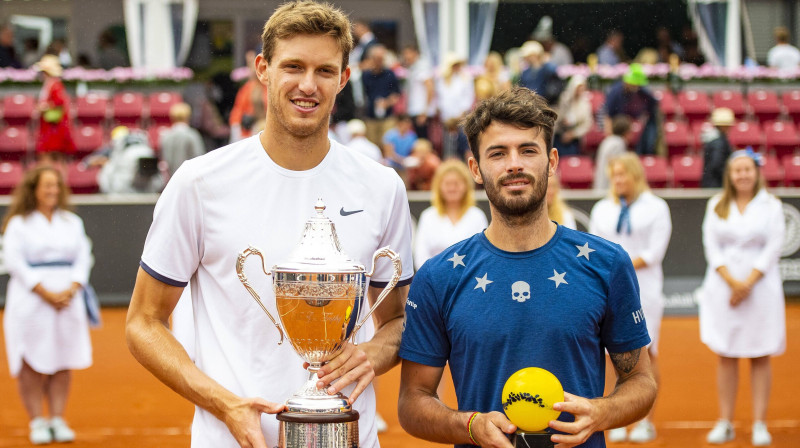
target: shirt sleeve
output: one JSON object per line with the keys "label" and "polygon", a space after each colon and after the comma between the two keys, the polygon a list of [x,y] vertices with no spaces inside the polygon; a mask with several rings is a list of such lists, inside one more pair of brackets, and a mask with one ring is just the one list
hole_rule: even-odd
{"label": "shirt sleeve", "polygon": [[203,250],[203,213],[200,190],[202,180],[193,175],[193,164],[188,161],[179,167],[160,197],[155,207],[153,221],[146,239],[140,265],[149,274],[158,280],[173,286],[185,287],[199,265]]}
{"label": "shirt sleeve", "polygon": [[[385,168],[391,170],[392,178],[395,184],[393,195],[390,199],[392,206],[380,243],[379,247],[388,247],[399,255],[402,263],[402,272],[397,286],[404,286],[410,284],[414,271],[411,244],[411,234],[412,230],[411,217],[406,191],[402,180],[393,170]],[[387,262],[383,257],[376,262],[375,272],[371,279],[371,286],[383,287],[391,280],[393,273],[392,263]]]}
{"label": "shirt sleeve", "polygon": [[[406,305],[402,339],[398,356],[403,359],[425,365],[437,367],[445,367],[450,351],[450,343],[441,311],[441,305],[428,276],[429,265],[427,265],[418,272],[414,282],[412,283]],[[437,288],[440,292],[442,288]]]}
{"label": "shirt sleeve", "polygon": [[670,241],[672,228],[670,211],[666,203],[659,200],[655,203],[652,211],[655,215],[655,223],[648,233],[647,245],[639,255],[648,266],[661,263],[664,258]]}
{"label": "shirt sleeve", "polygon": [[707,263],[713,271],[725,264],[724,258],[722,254],[716,228],[716,224],[720,221],[714,209],[719,200],[718,196],[709,200],[702,226],[702,233],[703,245]]}
{"label": "shirt sleeve", "polygon": [[26,243],[24,235],[24,224],[22,216],[15,216],[9,221],[3,237],[3,260],[10,276],[15,278],[23,284],[27,290],[31,290],[42,280],[41,274],[36,272],[36,270],[30,267],[25,256],[24,248]]}
{"label": "shirt sleeve", "polygon": [[76,215],[70,216],[74,219],[76,224],[75,237],[78,241],[78,249],[75,260],[73,262],[71,276],[71,280],[85,286],[89,283],[90,272],[92,267],[91,247],[91,243],[86,233],[82,219]]}
{"label": "shirt sleeve", "polygon": [[624,353],[647,345],[650,341],[640,300],[640,293],[637,278],[628,254],[618,245],[614,263],[612,264],[608,288],[607,308],[606,315],[601,328],[601,337],[609,352],[616,353]]}
{"label": "shirt sleeve", "polygon": [[764,274],[776,264],[780,258],[781,250],[784,239],[785,227],[785,220],[783,215],[782,204],[777,198],[770,197],[768,203],[769,226],[767,242],[765,246],[757,257],[754,264],[754,268]]}

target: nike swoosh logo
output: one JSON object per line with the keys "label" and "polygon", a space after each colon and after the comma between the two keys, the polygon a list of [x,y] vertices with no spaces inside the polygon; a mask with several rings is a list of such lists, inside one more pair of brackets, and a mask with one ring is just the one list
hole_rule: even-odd
{"label": "nike swoosh logo", "polygon": [[345,211],[343,207],[340,210],[340,215],[343,216],[347,216],[361,212],[365,211],[363,210]]}

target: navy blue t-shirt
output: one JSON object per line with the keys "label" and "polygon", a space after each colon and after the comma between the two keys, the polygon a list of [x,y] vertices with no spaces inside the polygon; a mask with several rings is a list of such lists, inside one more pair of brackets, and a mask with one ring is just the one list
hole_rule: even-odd
{"label": "navy blue t-shirt", "polygon": [[[535,250],[524,252],[507,252],[494,247],[482,232],[454,245],[424,264],[417,273],[411,286],[406,306],[406,318],[399,356],[406,360],[430,366],[443,367],[449,361],[460,410],[502,411],[501,396],[503,385],[512,373],[527,367],[540,367],[552,372],[561,382],[565,391],[587,398],[603,396],[605,369],[605,350],[620,353],[643,347],[650,342],[641,308],[637,278],[629,256],[620,246],[593,235],[558,226],[556,233],[547,244]],[[598,431],[582,447],[605,447],[604,435]],[[573,415],[563,413],[559,419],[573,421]]]}

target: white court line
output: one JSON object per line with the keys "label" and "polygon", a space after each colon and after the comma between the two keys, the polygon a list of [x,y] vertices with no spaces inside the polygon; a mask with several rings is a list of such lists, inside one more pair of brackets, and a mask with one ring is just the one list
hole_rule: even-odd
{"label": "white court line", "polygon": [[[716,423],[716,421],[673,421],[669,422],[664,422],[656,424],[656,427],[668,429],[711,429]],[[776,428],[787,429],[800,428],[800,420],[768,420],[766,423],[769,428]],[[734,427],[738,426],[734,420]]]}
{"label": "white court line", "polygon": [[[150,428],[122,428],[118,427],[98,428],[73,427],[80,436],[95,437],[124,436],[181,436],[190,435],[190,428],[186,427],[172,427]],[[17,437],[27,437],[28,431],[23,428],[11,430],[11,435]]]}

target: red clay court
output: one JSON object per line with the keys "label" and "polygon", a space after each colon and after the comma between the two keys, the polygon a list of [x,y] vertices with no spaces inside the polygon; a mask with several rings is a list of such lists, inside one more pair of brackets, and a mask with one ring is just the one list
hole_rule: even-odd
{"label": "red clay court", "polygon": [[[189,431],[193,410],[191,405],[160,383],[133,359],[126,346],[124,336],[125,308],[108,308],[103,310],[104,327],[92,332],[94,347],[94,366],[87,370],[74,372],[71,398],[65,416],[77,433],[77,442],[66,446],[107,448],[140,447],[176,448],[189,446]],[[697,317],[668,317],[663,320],[661,342],[662,383],[656,405],[655,422],[659,438],[648,444],[609,444],[609,448],[652,447],[706,447],[705,436],[717,417],[715,383],[717,358],[699,340]],[[773,436],[773,448],[800,448],[800,385],[797,380],[800,369],[800,303],[792,302],[787,308],[787,353],[773,360],[773,388],[767,423]],[[4,344],[0,333],[0,448],[32,446],[27,441],[27,418],[16,390],[16,381],[9,377]],[[396,406],[400,369],[396,368],[377,381],[379,411],[389,424],[389,430],[380,436],[382,448],[437,447],[447,446],[421,441],[406,434],[397,422]],[[736,441],[720,446],[728,448],[749,448],[751,419],[748,369],[742,364],[735,422],[737,434]],[[443,398],[452,406],[455,402],[452,384],[448,383]]]}

